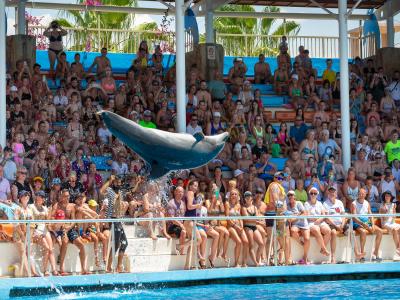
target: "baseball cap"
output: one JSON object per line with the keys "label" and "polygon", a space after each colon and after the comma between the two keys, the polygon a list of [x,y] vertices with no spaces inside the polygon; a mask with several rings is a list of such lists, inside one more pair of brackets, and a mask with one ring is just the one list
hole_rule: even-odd
{"label": "baseball cap", "polygon": [[311,187],[309,191],[310,194],[312,190],[313,191],[317,192],[318,195],[319,193],[319,192],[317,188],[313,187]]}
{"label": "baseball cap", "polygon": [[293,79],[298,80],[299,78],[297,74],[294,74],[290,77]]}
{"label": "baseball cap", "polygon": [[248,197],[252,196],[252,193],[250,191],[247,191],[244,193],[244,197]]}
{"label": "baseball cap", "polygon": [[152,114],[150,110],[145,110],[143,114],[145,116],[152,116]]}
{"label": "baseball cap", "polygon": [[40,191],[35,192],[35,196],[38,196],[44,198],[46,197],[46,193],[42,190],[38,190]]}
{"label": "baseball cap", "polygon": [[20,192],[19,190],[18,197],[21,197],[26,195],[30,195],[30,192],[25,190],[21,190]]}
{"label": "baseball cap", "polygon": [[17,92],[18,90],[18,88],[17,87],[13,85],[13,86],[10,87],[10,91],[13,92]]}
{"label": "baseball cap", "polygon": [[287,193],[287,196],[291,195],[295,195],[295,192],[293,190],[289,190]]}
{"label": "baseball cap", "polygon": [[284,177],[284,173],[280,171],[279,171],[275,173],[274,176],[275,177]]}
{"label": "baseball cap", "polygon": [[336,191],[337,190],[335,186],[332,185],[328,187],[328,190],[332,190]]}
{"label": "baseball cap", "polygon": [[94,207],[98,206],[97,202],[93,199],[92,199],[88,201],[88,205],[92,207]]}
{"label": "baseball cap", "polygon": [[55,215],[55,219],[60,220],[65,219],[65,212],[63,210],[59,209],[60,210],[57,210]]}
{"label": "baseball cap", "polygon": [[33,182],[40,181],[41,181],[43,184],[44,180],[42,177],[38,176],[37,176],[33,178]]}
{"label": "baseball cap", "polygon": [[61,185],[61,179],[59,178],[53,178],[52,183],[52,185]]}
{"label": "baseball cap", "polygon": [[244,173],[242,170],[238,169],[234,170],[234,174],[233,172],[234,177],[236,177]]}

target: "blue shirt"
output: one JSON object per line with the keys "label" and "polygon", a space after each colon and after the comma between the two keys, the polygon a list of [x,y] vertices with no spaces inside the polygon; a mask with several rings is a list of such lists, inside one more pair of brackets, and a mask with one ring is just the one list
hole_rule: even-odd
{"label": "blue shirt", "polygon": [[301,127],[294,126],[296,125],[291,126],[290,131],[290,137],[294,138],[295,141],[299,144],[305,139],[307,130],[308,130],[308,126],[304,123],[303,123],[299,126]]}
{"label": "blue shirt", "polygon": [[334,154],[335,150],[339,148],[339,147],[336,142],[332,139],[330,139],[326,142],[321,141],[318,145],[318,154],[321,161],[325,155],[332,156],[330,155]]}

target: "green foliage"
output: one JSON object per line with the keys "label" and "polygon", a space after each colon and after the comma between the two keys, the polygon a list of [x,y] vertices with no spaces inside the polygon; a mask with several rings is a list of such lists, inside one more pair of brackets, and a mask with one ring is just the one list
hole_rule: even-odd
{"label": "green foliage", "polygon": [[[82,51],[89,47],[91,51],[100,50],[104,45],[108,45],[109,51],[115,51],[122,47],[117,43],[121,43],[121,38],[126,36],[124,32],[115,34],[110,31],[104,31],[104,29],[127,30],[131,28],[134,22],[134,15],[125,13],[100,13],[87,10],[82,11],[66,11],[61,14],[64,16],[73,19],[73,25],[69,24],[69,22],[64,19],[68,24],[62,26],[80,28],[84,30],[75,30],[72,37],[73,45],[70,50],[78,50]],[[137,3],[137,0],[102,0],[101,5],[126,6],[134,7]],[[77,0],[77,4],[86,4],[88,0]],[[99,28],[103,30],[95,31]],[[122,38],[122,42],[126,41]]]}
{"label": "green foliage", "polygon": [[[278,54],[279,36],[285,35],[297,35],[300,29],[300,25],[293,21],[289,21],[284,24],[282,23],[278,24],[278,19],[264,19],[258,20],[255,18],[235,18],[219,17],[214,19],[214,27],[217,33],[222,35],[216,41],[223,45],[226,50],[226,55],[239,56],[258,56],[260,52],[270,56]],[[255,12],[254,8],[249,5],[224,5],[218,11],[239,12]],[[279,7],[268,6],[262,10],[267,13],[271,12],[276,13],[280,12]]]}

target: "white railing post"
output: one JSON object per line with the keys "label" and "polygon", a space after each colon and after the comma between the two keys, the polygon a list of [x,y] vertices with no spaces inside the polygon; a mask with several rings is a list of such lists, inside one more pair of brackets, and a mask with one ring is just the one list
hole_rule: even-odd
{"label": "white railing post", "polygon": [[112,238],[111,239],[111,256],[112,254],[111,261],[111,269],[114,274],[115,272],[115,255],[116,251],[115,246],[115,224],[116,223],[112,222],[111,227],[111,233],[110,233]]}
{"label": "white railing post", "polygon": [[183,134],[186,130],[186,106],[185,102],[186,84],[186,77],[185,54],[185,47],[184,24],[184,0],[175,0],[175,21],[176,43],[176,88],[177,110],[177,126],[176,131]]}
{"label": "white railing post", "polygon": [[273,234],[274,250],[274,265],[277,266],[278,264],[278,254],[277,247],[278,249],[277,232],[277,221],[275,218],[273,221],[273,231],[272,236]]}
{"label": "white railing post", "polygon": [[[31,224],[27,224],[26,227],[26,248],[27,254],[26,252],[27,262],[27,267],[28,277],[31,277]],[[23,266],[21,266],[21,267],[23,271]]]}

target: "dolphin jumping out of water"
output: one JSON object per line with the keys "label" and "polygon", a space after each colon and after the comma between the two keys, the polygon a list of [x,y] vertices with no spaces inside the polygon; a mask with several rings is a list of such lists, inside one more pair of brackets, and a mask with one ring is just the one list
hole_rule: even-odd
{"label": "dolphin jumping out of water", "polygon": [[201,133],[197,133],[193,136],[185,133],[174,133],[143,127],[132,121],[109,111],[101,111],[99,112],[110,132],[135,152],[151,166],[150,178],[155,179],[163,176],[172,170],[193,169],[206,164],[217,156],[224,147],[225,143],[229,135],[227,132],[213,136],[205,136]]}

